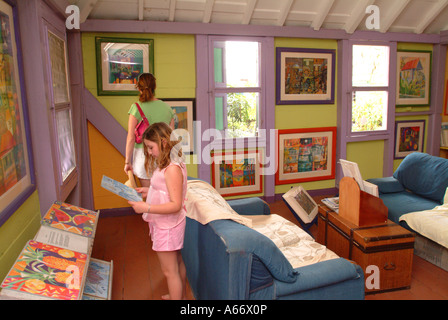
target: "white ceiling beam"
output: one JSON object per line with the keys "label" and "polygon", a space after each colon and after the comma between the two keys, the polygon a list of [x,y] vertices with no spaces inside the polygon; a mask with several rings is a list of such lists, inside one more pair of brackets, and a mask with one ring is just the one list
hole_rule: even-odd
{"label": "white ceiling beam", "polygon": [[201,22],[206,23],[210,23],[211,19],[212,12],[215,0],[206,0],[204,12],[203,21]]}
{"label": "white ceiling beam", "polygon": [[335,0],[326,0],[321,6],[318,10],[318,11],[315,18],[311,24],[311,27],[316,31],[320,29],[331,8],[333,5]]}
{"label": "white ceiling beam", "polygon": [[440,13],[448,4],[448,0],[439,0],[429,11],[425,17],[423,19],[417,26],[414,31],[417,34],[421,34],[428,26]]}
{"label": "white ceiling beam", "polygon": [[170,0],[169,15],[168,21],[173,22],[175,17],[176,5],[176,1],[178,0]]}
{"label": "white ceiling beam", "polygon": [[255,6],[257,2],[257,0],[248,0],[248,2],[246,6],[246,9],[243,16],[242,23],[242,24],[246,25],[250,22],[252,15],[254,11]]}
{"label": "white ceiling beam", "polygon": [[138,19],[139,21],[143,21],[144,15],[144,0],[139,0],[138,3]]}
{"label": "white ceiling beam", "polygon": [[380,27],[379,31],[382,33],[386,33],[389,29],[393,23],[399,16],[407,5],[408,5],[411,0],[395,0],[397,1],[391,2],[393,1],[387,2],[392,4],[390,8],[387,9],[387,15],[383,17],[382,18],[380,22]]}
{"label": "white ceiling beam", "polygon": [[276,24],[278,26],[283,26],[289,13],[294,0],[286,0],[283,5],[280,9],[280,13]]}
{"label": "white ceiling beam", "polygon": [[374,3],[374,0],[359,0],[358,2],[357,0],[357,4],[355,7],[352,11],[344,27],[344,29],[347,33],[352,34],[356,29],[357,28],[364,17],[366,8]]}
{"label": "white ceiling beam", "polygon": [[84,23],[87,19],[98,0],[80,0],[77,4],[80,10],[80,23]]}

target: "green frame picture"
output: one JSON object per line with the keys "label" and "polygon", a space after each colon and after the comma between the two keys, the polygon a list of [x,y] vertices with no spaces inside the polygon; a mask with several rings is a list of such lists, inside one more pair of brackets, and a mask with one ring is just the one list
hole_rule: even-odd
{"label": "green frame picture", "polygon": [[138,80],[138,76],[143,73],[154,73],[154,39],[121,38],[97,37],[95,39],[97,70],[97,92],[98,96],[107,95],[137,95],[139,91],[135,88]]}

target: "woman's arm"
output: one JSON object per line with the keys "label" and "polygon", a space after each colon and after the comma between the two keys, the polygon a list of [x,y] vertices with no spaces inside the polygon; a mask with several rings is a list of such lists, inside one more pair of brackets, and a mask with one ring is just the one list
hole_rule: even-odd
{"label": "woman's arm", "polygon": [[133,153],[135,141],[135,128],[137,124],[137,120],[134,115],[129,115],[128,126],[128,130],[126,142],[125,164],[124,169],[124,170],[127,175],[127,171],[132,170],[132,166],[131,161]]}

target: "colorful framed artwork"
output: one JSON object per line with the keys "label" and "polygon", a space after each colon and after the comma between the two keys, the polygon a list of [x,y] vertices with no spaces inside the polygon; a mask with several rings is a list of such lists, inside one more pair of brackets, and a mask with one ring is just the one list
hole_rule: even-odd
{"label": "colorful framed artwork", "polygon": [[446,84],[445,94],[444,107],[444,115],[448,115],[448,81],[447,79]]}
{"label": "colorful framed artwork", "polygon": [[411,105],[418,106],[428,106],[430,102],[431,63],[432,51],[397,51],[397,73],[396,96],[396,104],[398,107]]}
{"label": "colorful framed artwork", "polygon": [[1,143],[0,152],[0,227],[16,211],[36,189],[29,131],[29,121],[26,104],[25,93],[20,90],[25,87],[19,75],[23,67],[18,60],[12,7],[0,0],[0,22],[1,26],[0,51],[2,58],[2,77],[0,83],[0,125],[0,139]]}
{"label": "colorful framed artwork", "polygon": [[170,105],[173,110],[175,114],[175,118],[174,127],[175,131],[182,139],[182,149],[184,153],[192,153],[194,150],[194,131],[193,124],[195,113],[195,99],[191,98],[192,99],[160,99]]}
{"label": "colorful framed artwork", "polygon": [[261,150],[247,150],[245,151],[216,151],[212,153],[212,186],[223,196],[234,196],[261,193],[263,190],[263,186],[261,174],[261,166],[260,162]]}
{"label": "colorful framed artwork", "polygon": [[396,121],[395,128],[395,146],[394,159],[401,159],[405,157],[409,154],[413,152],[423,152],[424,142],[425,120],[415,120],[411,121]]}
{"label": "colorful framed artwork", "polygon": [[319,49],[289,48],[277,47],[276,52],[276,93],[278,105],[305,104],[334,104],[335,77],[335,50],[329,49]]}
{"label": "colorful framed artwork", "polygon": [[101,37],[96,37],[97,81],[97,91],[98,95],[137,95],[138,91],[136,87],[139,75],[143,73],[154,73],[154,39],[148,39],[113,38]]}
{"label": "colorful framed artwork", "polygon": [[335,179],[336,135],[336,127],[325,127],[321,128],[293,129],[278,130],[277,159],[279,165],[275,179],[277,184],[287,184],[331,179]]}

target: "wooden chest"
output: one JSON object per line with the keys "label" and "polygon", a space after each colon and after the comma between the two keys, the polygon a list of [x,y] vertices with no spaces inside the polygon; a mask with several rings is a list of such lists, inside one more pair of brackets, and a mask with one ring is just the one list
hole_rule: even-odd
{"label": "wooden chest", "polygon": [[415,235],[411,232],[389,220],[385,223],[377,225],[359,227],[342,218],[336,213],[323,205],[319,205],[318,224],[318,234],[316,240],[340,256],[354,261],[361,266],[364,271],[366,284],[366,293],[374,293],[393,290],[410,288],[414,241]]}

